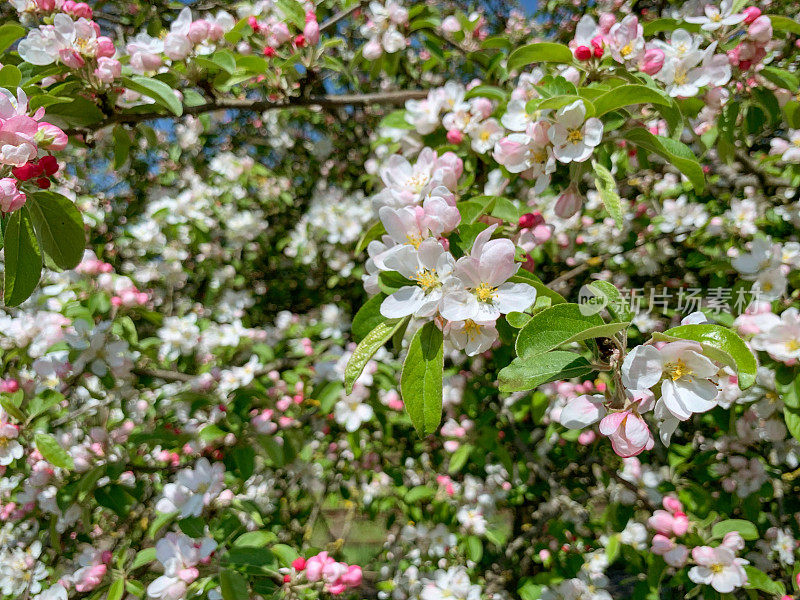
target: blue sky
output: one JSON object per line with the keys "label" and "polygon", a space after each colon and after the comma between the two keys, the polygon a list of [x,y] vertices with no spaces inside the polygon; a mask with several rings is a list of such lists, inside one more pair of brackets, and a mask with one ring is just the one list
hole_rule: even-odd
{"label": "blue sky", "polygon": [[520,2],[525,10],[529,13],[533,12],[537,4],[537,0],[520,0]]}

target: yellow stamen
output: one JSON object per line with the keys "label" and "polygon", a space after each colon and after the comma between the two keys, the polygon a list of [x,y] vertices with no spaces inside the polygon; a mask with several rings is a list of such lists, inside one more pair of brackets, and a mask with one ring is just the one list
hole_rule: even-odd
{"label": "yellow stamen", "polygon": [[682,359],[678,359],[675,363],[669,363],[665,365],[665,370],[669,377],[674,381],[687,377],[694,373]]}
{"label": "yellow stamen", "polygon": [[425,292],[428,293],[441,285],[436,274],[436,269],[424,269],[417,272],[414,277],[412,277]]}
{"label": "yellow stamen", "polygon": [[571,143],[581,142],[583,138],[583,132],[579,129],[573,129],[569,131],[567,137],[567,141]]}
{"label": "yellow stamen", "polygon": [[476,336],[480,333],[482,326],[476,323],[471,319],[467,319],[464,323],[463,330],[466,335],[471,339],[469,340],[474,340]]}
{"label": "yellow stamen", "polygon": [[489,303],[493,301],[493,299],[497,297],[496,288],[491,286],[486,283],[481,283],[475,290],[476,296],[480,301]]}

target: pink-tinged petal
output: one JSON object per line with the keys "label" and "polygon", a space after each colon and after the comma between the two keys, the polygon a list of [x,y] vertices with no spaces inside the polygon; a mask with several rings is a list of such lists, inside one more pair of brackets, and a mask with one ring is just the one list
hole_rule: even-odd
{"label": "pink-tinged petal", "polygon": [[625,358],[622,368],[622,382],[625,387],[632,390],[641,390],[648,389],[656,385],[662,376],[662,355],[655,347],[647,345],[641,345],[634,348]]}
{"label": "pink-tinged petal", "polygon": [[606,414],[602,396],[593,396],[583,395],[569,401],[562,410],[558,421],[564,426],[570,429],[581,429],[598,421]]}
{"label": "pink-tinged petal", "polygon": [[604,435],[609,436],[615,433],[630,413],[627,411],[622,411],[609,414],[600,421],[599,430]]}
{"label": "pink-tinged petal", "polygon": [[716,563],[716,554],[714,549],[708,546],[699,546],[692,549],[692,557],[696,563],[702,566],[710,567],[712,565]]}

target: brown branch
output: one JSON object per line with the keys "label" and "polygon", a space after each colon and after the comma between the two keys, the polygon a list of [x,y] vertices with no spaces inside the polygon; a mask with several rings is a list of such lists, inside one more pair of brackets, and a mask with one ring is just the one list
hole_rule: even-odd
{"label": "brown branch", "polygon": [[320,32],[326,31],[351,14],[360,9],[365,0],[361,0],[348,9],[339,12],[323,22],[320,26]]}
{"label": "brown branch", "polygon": [[[183,115],[194,115],[223,110],[242,110],[254,112],[262,112],[279,109],[301,107],[339,108],[347,106],[366,106],[374,104],[399,105],[410,99],[420,99],[427,96],[427,90],[402,90],[365,94],[348,94],[300,97],[293,97],[277,101],[228,98],[221,98],[196,106],[184,107]],[[146,112],[142,113],[120,113],[109,116],[104,120],[92,126],[65,130],[67,134],[86,133],[116,124],[134,124],[155,119],[176,118],[175,115],[158,112]]]}

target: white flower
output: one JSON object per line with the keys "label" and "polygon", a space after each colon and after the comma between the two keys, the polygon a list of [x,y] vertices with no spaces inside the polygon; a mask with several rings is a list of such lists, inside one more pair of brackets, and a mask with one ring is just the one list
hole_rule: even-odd
{"label": "white flower", "polygon": [[196,579],[199,575],[196,565],[209,556],[216,549],[217,543],[211,538],[195,540],[182,533],[169,532],[156,543],[156,557],[164,568],[164,574],[152,582],[147,589],[148,597],[163,600],[178,600],[184,598],[188,585]]}
{"label": "white flower", "polygon": [[747,583],[747,575],[743,566],[750,563],[746,560],[741,558],[737,558],[732,550],[724,546],[713,548],[706,546],[700,546],[692,549],[692,557],[698,565],[691,568],[688,574],[690,579],[694,582],[712,586],[717,591],[721,593],[729,593]]}
{"label": "white flower", "polygon": [[441,315],[451,321],[493,322],[501,315],[516,311],[522,312],[532,305],[536,297],[536,289],[526,283],[506,283],[518,270],[520,265],[514,261],[515,249],[513,242],[505,238],[489,240],[497,226],[491,226],[483,231],[476,237],[470,255],[460,258],[456,264],[454,273],[460,284],[459,289],[454,289],[442,299]]}
{"label": "white flower", "polygon": [[693,16],[685,17],[685,21],[696,24],[701,24],[701,29],[708,31],[715,31],[721,27],[735,25],[741,23],[745,18],[745,14],[734,14],[732,0],[722,0],[720,7],[709,4],[704,7],[704,16]]}
{"label": "white flower", "polygon": [[197,461],[194,468],[183,469],[178,473],[175,483],[169,483],[164,486],[163,497],[156,503],[156,510],[163,513],[179,512],[181,517],[200,516],[204,507],[209,505],[224,489],[224,476],[225,468],[222,463],[211,464],[206,458],[202,458]]}
{"label": "white flower", "polygon": [[487,527],[487,521],[480,507],[467,507],[465,506],[460,508],[457,514],[457,518],[459,522],[467,532],[478,535],[485,534]]}
{"label": "white flower", "polygon": [[554,122],[548,130],[548,136],[554,147],[554,155],[559,161],[564,163],[585,161],[591,156],[594,148],[602,141],[603,125],[599,119],[593,117],[585,120],[586,108],[582,100],[578,100],[559,109],[554,118]]}
{"label": "white flower", "polygon": [[457,349],[464,350],[468,356],[474,356],[490,349],[492,345],[498,338],[498,334],[494,321],[477,322],[470,319],[463,321],[449,321],[445,327],[445,335],[448,335],[451,342]]}
{"label": "white flower", "polygon": [[779,316],[773,314],[765,315],[761,331],[754,336],[751,342],[754,349],[765,351],[776,360],[787,362],[800,359],[800,314],[797,308],[791,306]]}
{"label": "white flower", "polygon": [[363,422],[369,421],[373,417],[374,413],[373,409],[370,405],[363,402],[367,390],[361,386],[357,386],[351,394],[340,399],[336,404],[334,408],[334,417],[337,423],[345,427],[348,432],[353,432],[357,430]]}
{"label": "white flower", "polygon": [[437,240],[431,238],[422,242],[417,249],[410,245],[403,246],[391,254],[383,261],[386,268],[396,271],[415,282],[414,286],[404,286],[382,301],[380,313],[387,318],[398,318],[413,315],[417,317],[434,317],[438,311],[446,289],[454,283],[452,273],[455,266],[455,260]]}
{"label": "white flower", "polygon": [[627,389],[640,391],[651,388],[661,382],[661,398],[659,402],[677,419],[686,420],[694,413],[705,412],[716,406],[715,400],[719,391],[716,384],[719,368],[709,359],[702,354],[703,350],[699,343],[688,341],[669,342],[659,349],[649,345],[636,346],[625,358],[622,368],[622,383]]}
{"label": "white flower", "polygon": [[478,122],[472,122],[466,129],[466,133],[470,134],[471,146],[474,151],[480,154],[484,154],[493,148],[496,142],[503,138],[504,130],[495,119],[491,118]]}
{"label": "white flower", "polygon": [[0,466],[5,466],[9,465],[15,460],[22,458],[24,449],[17,439],[19,435],[19,428],[15,425],[0,421]]}

